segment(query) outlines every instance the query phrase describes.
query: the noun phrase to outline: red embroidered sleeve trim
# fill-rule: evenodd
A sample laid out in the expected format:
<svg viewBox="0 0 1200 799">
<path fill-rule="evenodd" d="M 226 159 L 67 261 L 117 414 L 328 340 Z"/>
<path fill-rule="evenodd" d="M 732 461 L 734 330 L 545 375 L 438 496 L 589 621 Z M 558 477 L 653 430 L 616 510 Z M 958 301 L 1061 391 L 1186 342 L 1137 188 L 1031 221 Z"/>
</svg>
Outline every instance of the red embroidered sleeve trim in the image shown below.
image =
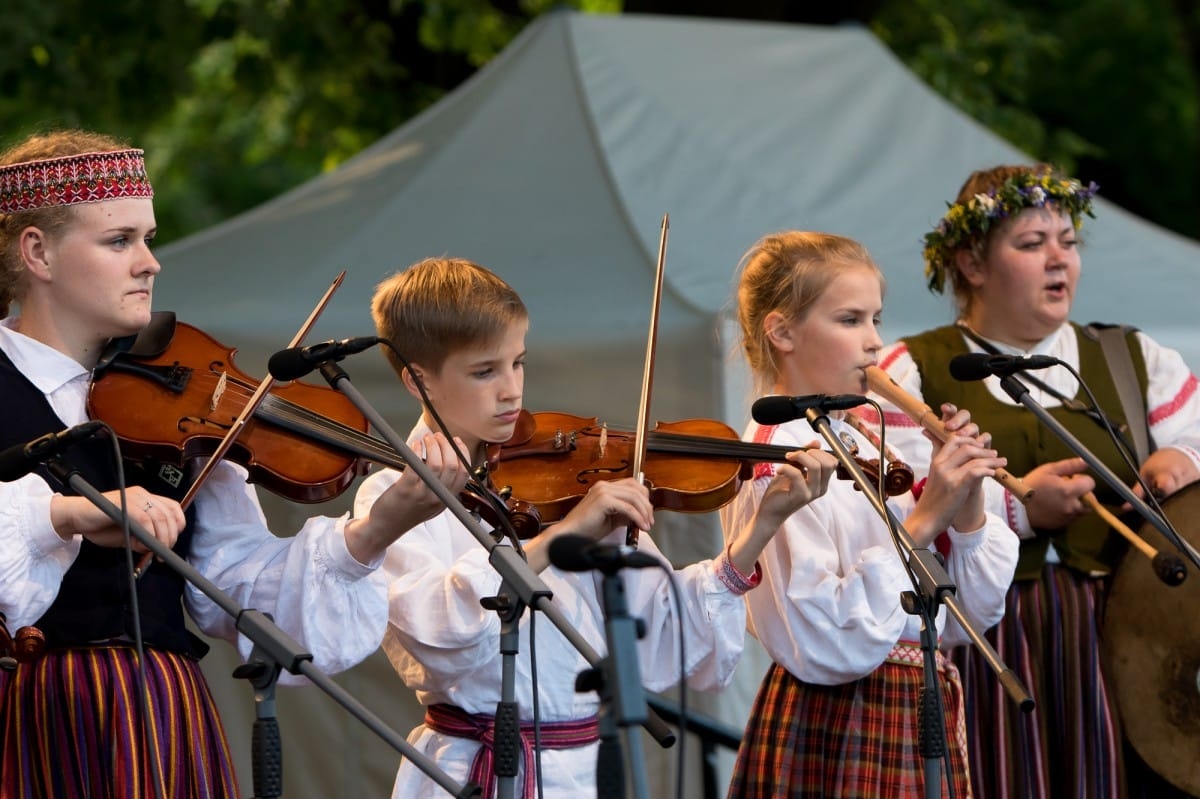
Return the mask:
<svg viewBox="0 0 1200 799">
<path fill-rule="evenodd" d="M 1171 401 L 1152 410 L 1149 415 L 1149 422 L 1152 426 L 1161 422 L 1178 412 L 1182 407 L 1195 393 L 1199 384 L 1195 375 L 1189 375 L 1188 379 Z"/>
<path fill-rule="evenodd" d="M 775 425 L 766 425 L 764 426 L 759 426 L 755 431 L 753 439 L 754 443 L 763 444 L 770 444 L 777 426 Z M 755 465 L 753 473 L 753 479 L 770 478 L 774 476 L 776 472 L 776 465 L 771 463 L 760 463 Z"/>
</svg>

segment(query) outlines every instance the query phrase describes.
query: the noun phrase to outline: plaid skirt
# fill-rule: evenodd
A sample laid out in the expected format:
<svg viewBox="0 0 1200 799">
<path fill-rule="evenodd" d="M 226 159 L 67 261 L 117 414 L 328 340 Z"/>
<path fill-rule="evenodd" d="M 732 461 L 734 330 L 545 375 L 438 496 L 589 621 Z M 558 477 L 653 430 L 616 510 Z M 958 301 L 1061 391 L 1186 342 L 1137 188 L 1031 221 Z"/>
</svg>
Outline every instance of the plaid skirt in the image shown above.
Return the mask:
<svg viewBox="0 0 1200 799">
<path fill-rule="evenodd" d="M 145 799 L 156 795 L 153 782 L 157 770 L 162 781 L 162 795 L 168 799 L 228 799 L 239 795 L 228 748 L 213 699 L 196 661 L 179 655 L 146 648 L 146 666 L 149 701 L 148 737 L 143 719 L 136 652 L 129 646 L 106 646 L 66 650 L 51 650 L 35 662 L 22 664 L 13 672 L 0 672 L 0 799 L 47 799 L 52 797 L 102 799 Z"/>
<path fill-rule="evenodd" d="M 919 650 L 911 650 L 899 658 L 891 657 L 871 674 L 852 683 L 830 686 L 803 683 L 777 663 L 772 665 L 762 683 L 737 756 L 728 797 L 784 799 L 844 797 L 869 797 L 873 799 L 910 799 L 924 795 L 924 761 L 919 748 L 918 701 L 924 683 Z M 945 713 L 946 749 L 951 767 L 948 773 L 942 763 L 942 797 L 950 797 L 949 780 L 954 781 L 954 797 L 964 799 L 970 797 L 963 724 L 962 695 L 956 669 L 938 652 L 939 681 Z"/>
<path fill-rule="evenodd" d="M 952 655 L 961 668 L 965 698 L 971 774 L 976 799 L 1119 799 L 1184 797 L 1190 795 L 1171 786 L 1146 766 L 1122 737 L 1115 699 L 1106 676 L 1100 647 L 1106 580 L 1085 576 L 1063 567 L 1047 564 L 1039 580 L 1018 582 L 1009 588 L 1004 619 L 986 635 L 1000 657 L 1033 696 L 1036 707 L 1032 713 L 1023 713 L 1013 704 L 982 657 L 971 648 L 958 650 Z"/>
</svg>

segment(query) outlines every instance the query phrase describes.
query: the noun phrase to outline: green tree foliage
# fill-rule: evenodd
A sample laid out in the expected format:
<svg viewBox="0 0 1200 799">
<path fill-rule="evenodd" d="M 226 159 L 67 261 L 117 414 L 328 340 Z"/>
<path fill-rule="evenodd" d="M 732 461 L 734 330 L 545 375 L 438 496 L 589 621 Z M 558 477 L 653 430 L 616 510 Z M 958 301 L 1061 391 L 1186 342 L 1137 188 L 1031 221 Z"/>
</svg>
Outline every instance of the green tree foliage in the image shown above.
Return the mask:
<svg viewBox="0 0 1200 799">
<path fill-rule="evenodd" d="M 162 3 L 122 0 L 99 4 L 82 0 L 9 0 L 0 27 L 9 45 L 0 52 L 0 116 L 5 146 L 34 130 L 78 126 L 124 136 L 147 150 L 156 189 L 161 242 L 200 229 L 270 198 L 321 171 L 331 169 L 428 106 L 500 51 L 529 20 L 552 7 L 549 0 L 491 3 L 481 0 L 184 0 Z M 594 11 L 620 10 L 613 0 L 581 0 L 572 6 Z"/>
<path fill-rule="evenodd" d="M 1198 130 L 1195 49 L 1200 16 L 1177 11 L 1167 0 L 1092 0 L 1086 3 L 1039 0 L 892 0 L 871 21 L 872 29 L 918 74 L 959 107 L 1028 154 L 1100 183 L 1102 195 L 1145 217 L 1190 236 L 1200 236 L 1200 195 L 1196 187 Z"/>
<path fill-rule="evenodd" d="M 7 0 L 0 24 L 0 145 L 38 129 L 77 125 L 123 136 L 147 149 L 155 181 L 162 242 L 208 226 L 278 194 L 324 170 L 332 169 L 440 98 L 502 50 L 532 18 L 562 4 L 554 0 L 174 0 L 157 4 L 141 0 Z M 667 0 L 573 0 L 568 6 L 585 10 L 706 14 L 822 24 L 852 20 L 869 25 L 909 66 L 959 107 L 1026 152 L 1101 183 L 1104 196 L 1177 231 L 1200 237 L 1200 140 L 1196 79 L 1200 63 L 1200 11 L 1187 0 L 865 0 L 834 4 L 799 4 L 770 0 L 688 3 Z"/>
</svg>

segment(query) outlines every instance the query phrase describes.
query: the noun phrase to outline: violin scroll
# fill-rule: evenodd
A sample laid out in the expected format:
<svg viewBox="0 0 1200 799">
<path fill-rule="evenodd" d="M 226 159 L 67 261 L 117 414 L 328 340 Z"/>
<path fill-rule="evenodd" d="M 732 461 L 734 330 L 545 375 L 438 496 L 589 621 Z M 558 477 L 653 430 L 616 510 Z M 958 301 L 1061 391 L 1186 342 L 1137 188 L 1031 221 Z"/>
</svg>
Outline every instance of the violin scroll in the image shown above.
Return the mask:
<svg viewBox="0 0 1200 799">
<path fill-rule="evenodd" d="M 0 612 L 0 669 L 11 671 L 16 668 L 17 664 L 31 662 L 39 658 L 45 650 L 45 637 L 43 632 L 36 627 L 26 626 L 19 628 L 14 636 L 10 636 L 4 614 Z"/>
<path fill-rule="evenodd" d="M 915 476 L 911 468 L 905 463 L 893 460 L 888 462 L 882 476 L 884 493 L 888 496 L 897 496 L 909 492 L 913 487 L 915 480 Z M 873 485 L 878 485 L 880 481 L 880 459 L 865 459 L 855 456 L 856 462 Z M 836 475 L 843 479 L 852 479 L 851 475 L 839 464 L 836 470 Z"/>
</svg>

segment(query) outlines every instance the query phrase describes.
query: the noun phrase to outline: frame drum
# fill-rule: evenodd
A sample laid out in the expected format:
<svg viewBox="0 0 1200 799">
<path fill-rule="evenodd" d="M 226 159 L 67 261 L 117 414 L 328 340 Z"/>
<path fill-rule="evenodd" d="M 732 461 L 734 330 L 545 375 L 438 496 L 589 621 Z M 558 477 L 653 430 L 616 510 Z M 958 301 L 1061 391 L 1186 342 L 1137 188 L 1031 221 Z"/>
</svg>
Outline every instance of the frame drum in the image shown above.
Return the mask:
<svg viewBox="0 0 1200 799">
<path fill-rule="evenodd" d="M 1146 764 L 1175 787 L 1200 796 L 1200 574 L 1187 557 L 1182 556 L 1188 567 L 1188 576 L 1179 586 L 1169 586 L 1157 577 L 1149 559 L 1131 549 L 1114 572 L 1104 611 L 1102 647 L 1125 735 Z M 1183 488 L 1162 502 L 1166 516 L 1180 536 L 1194 547 L 1200 547 L 1196 527 L 1200 522 L 1200 481 Z M 1147 521 L 1137 533 L 1159 551 L 1173 553 L 1178 550 Z"/>
</svg>

